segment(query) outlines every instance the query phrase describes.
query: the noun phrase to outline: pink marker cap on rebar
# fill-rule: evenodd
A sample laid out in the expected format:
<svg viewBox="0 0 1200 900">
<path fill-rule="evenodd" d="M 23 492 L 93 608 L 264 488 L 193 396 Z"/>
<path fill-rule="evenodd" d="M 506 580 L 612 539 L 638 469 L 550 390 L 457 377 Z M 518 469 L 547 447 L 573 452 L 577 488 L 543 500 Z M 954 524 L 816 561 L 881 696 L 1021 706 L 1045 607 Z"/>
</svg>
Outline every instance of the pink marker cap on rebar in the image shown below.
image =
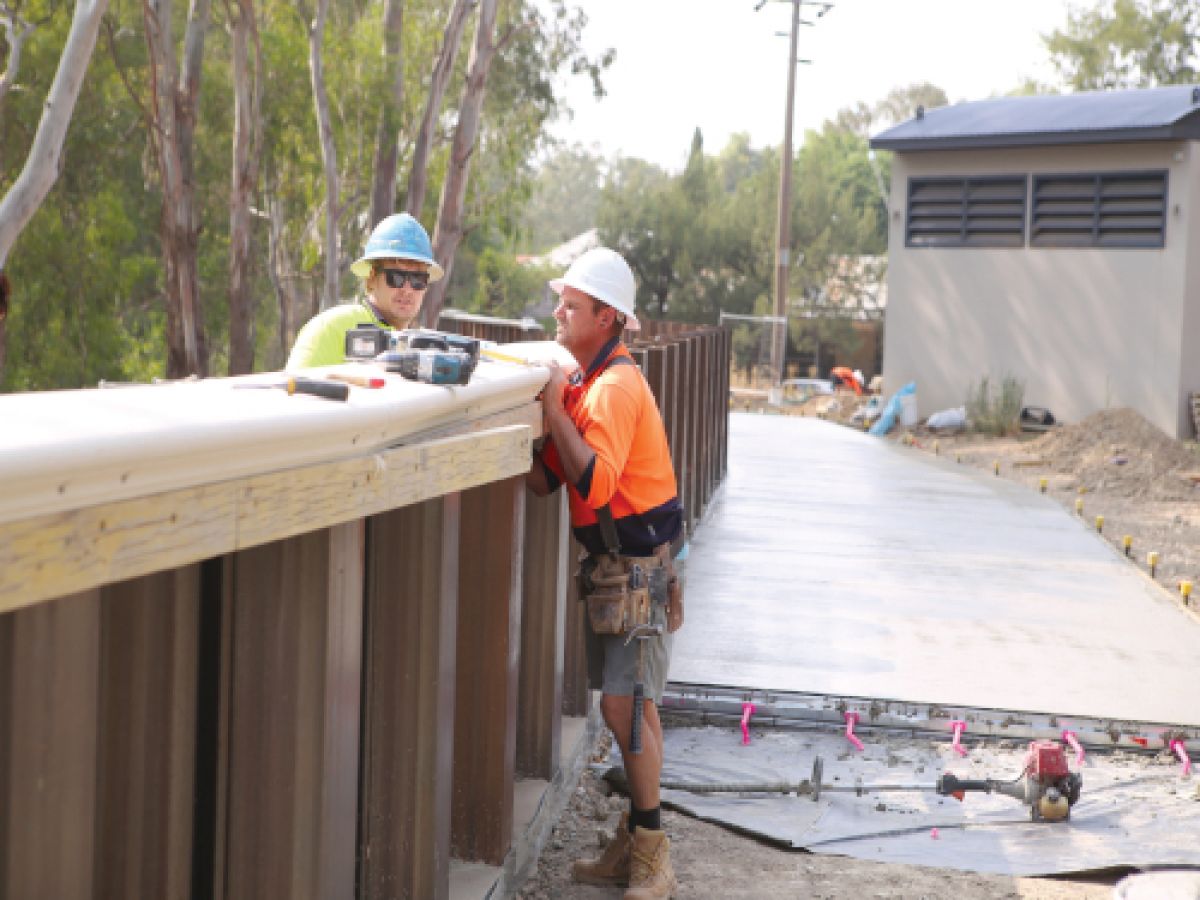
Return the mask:
<svg viewBox="0 0 1200 900">
<path fill-rule="evenodd" d="M 961 756 L 967 755 L 967 751 L 961 744 L 961 737 L 965 729 L 967 724 L 965 720 L 953 720 L 949 722 L 953 732 L 952 749 Z"/>
<path fill-rule="evenodd" d="M 741 721 L 742 739 L 743 746 L 750 744 L 749 721 L 755 710 L 754 704 L 750 702 L 744 702 L 742 705 L 743 713 Z"/>
<path fill-rule="evenodd" d="M 1074 731 L 1068 730 L 1064 730 L 1062 734 L 1063 740 L 1076 752 L 1076 762 L 1078 766 L 1082 766 L 1085 758 L 1085 752 Z"/>
<path fill-rule="evenodd" d="M 847 711 L 844 714 L 846 725 L 845 737 L 860 751 L 864 751 L 864 745 L 860 739 L 854 735 L 854 729 L 861 716 L 857 712 Z"/>
<path fill-rule="evenodd" d="M 1183 765 L 1183 775 L 1188 776 L 1191 774 L 1192 766 L 1191 760 L 1186 748 L 1185 742 L 1181 739 L 1171 740 L 1170 747 L 1181 761 Z"/>
</svg>

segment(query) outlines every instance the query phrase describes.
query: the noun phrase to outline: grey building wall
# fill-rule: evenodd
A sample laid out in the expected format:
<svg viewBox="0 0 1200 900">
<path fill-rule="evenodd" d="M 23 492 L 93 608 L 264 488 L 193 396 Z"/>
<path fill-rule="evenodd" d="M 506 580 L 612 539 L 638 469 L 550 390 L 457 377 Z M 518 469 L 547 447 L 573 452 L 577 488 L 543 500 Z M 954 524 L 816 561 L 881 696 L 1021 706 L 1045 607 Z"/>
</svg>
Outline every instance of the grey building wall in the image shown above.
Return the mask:
<svg viewBox="0 0 1200 900">
<path fill-rule="evenodd" d="M 1171 221 L 1193 222 L 1187 237 L 1180 237 L 1185 243 L 1183 250 L 1185 263 L 1183 313 L 1179 338 L 1181 363 L 1178 389 L 1182 408 L 1179 412 L 1180 424 L 1179 437 L 1196 436 L 1191 421 L 1190 392 L 1200 392 L 1200 144 L 1191 141 L 1185 150 L 1189 163 L 1180 174 L 1181 189 L 1178 215 L 1172 214 Z"/>
<path fill-rule="evenodd" d="M 893 163 L 889 232 L 888 308 L 884 352 L 884 379 L 889 392 L 915 379 L 921 416 L 964 403 L 968 389 L 986 374 L 995 382 L 1010 374 L 1025 382 L 1025 404 L 1049 407 L 1061 421 L 1074 421 L 1107 407 L 1131 406 L 1170 435 L 1191 436 L 1185 407 L 1188 390 L 1200 390 L 1200 366 L 1195 349 L 1200 340 L 1200 263 L 1189 260 L 1189 223 L 1200 211 L 1200 181 L 1197 177 L 1197 147 L 1187 141 L 1094 146 L 899 153 Z M 1131 169 L 1168 169 L 1168 213 L 1164 248 L 1056 248 L 1028 246 L 1017 248 L 906 248 L 905 213 L 909 177 L 1099 172 Z"/>
</svg>

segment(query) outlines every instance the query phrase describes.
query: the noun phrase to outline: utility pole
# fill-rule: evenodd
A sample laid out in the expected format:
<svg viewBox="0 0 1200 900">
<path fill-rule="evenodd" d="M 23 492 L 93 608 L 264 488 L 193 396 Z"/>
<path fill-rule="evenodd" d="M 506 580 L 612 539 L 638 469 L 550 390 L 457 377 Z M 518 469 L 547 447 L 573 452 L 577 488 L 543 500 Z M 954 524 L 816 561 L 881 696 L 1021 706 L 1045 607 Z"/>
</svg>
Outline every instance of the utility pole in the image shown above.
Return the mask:
<svg viewBox="0 0 1200 900">
<path fill-rule="evenodd" d="M 781 173 L 778 203 L 775 299 L 774 316 L 783 319 L 783 324 L 776 323 L 774 329 L 777 333 L 772 344 L 772 371 L 776 387 L 783 381 L 787 334 L 786 324 L 790 259 L 790 223 L 792 151 L 792 139 L 797 47 L 801 0 L 791 0 L 792 16 L 789 40 L 787 92 L 784 139 L 781 160 Z"/>
<path fill-rule="evenodd" d="M 821 6 L 817 18 L 823 16 L 834 4 L 809 0 L 786 0 L 792 4 L 792 18 L 789 36 L 788 71 L 785 125 L 778 204 L 775 289 L 774 315 L 778 321 L 773 327 L 775 332 L 772 344 L 772 373 L 777 388 L 783 379 L 787 334 L 787 314 L 791 232 L 790 209 L 791 204 L 792 140 L 796 66 L 810 61 L 797 58 L 798 29 L 801 24 L 810 25 L 815 23 L 800 20 L 801 6 L 805 4 Z"/>
</svg>

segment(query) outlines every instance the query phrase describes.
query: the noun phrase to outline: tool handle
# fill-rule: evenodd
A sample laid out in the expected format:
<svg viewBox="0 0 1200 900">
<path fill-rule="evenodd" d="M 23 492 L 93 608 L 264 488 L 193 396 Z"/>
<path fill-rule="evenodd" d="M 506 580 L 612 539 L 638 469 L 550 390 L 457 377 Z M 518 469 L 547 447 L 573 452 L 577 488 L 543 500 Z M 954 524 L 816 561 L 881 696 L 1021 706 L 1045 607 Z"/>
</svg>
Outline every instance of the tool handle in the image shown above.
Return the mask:
<svg viewBox="0 0 1200 900">
<path fill-rule="evenodd" d="M 995 788 L 996 783 L 992 780 L 966 780 L 960 779 L 950 773 L 946 773 L 938 778 L 936 785 L 936 792 L 941 795 L 947 796 L 967 791 L 981 791 L 991 793 Z"/>
<path fill-rule="evenodd" d="M 642 751 L 642 735 L 644 692 L 644 685 L 639 681 L 633 688 L 633 703 L 630 739 L 630 753 L 639 755 Z"/>
<path fill-rule="evenodd" d="M 286 383 L 286 388 L 289 395 L 298 393 L 307 394 L 333 400 L 345 401 L 349 394 L 349 384 L 319 380 L 301 377 L 290 377 Z"/>
<path fill-rule="evenodd" d="M 372 389 L 383 387 L 386 382 L 384 378 L 380 377 L 362 375 L 339 372 L 331 372 L 326 374 L 327 378 L 359 387 Z"/>
</svg>

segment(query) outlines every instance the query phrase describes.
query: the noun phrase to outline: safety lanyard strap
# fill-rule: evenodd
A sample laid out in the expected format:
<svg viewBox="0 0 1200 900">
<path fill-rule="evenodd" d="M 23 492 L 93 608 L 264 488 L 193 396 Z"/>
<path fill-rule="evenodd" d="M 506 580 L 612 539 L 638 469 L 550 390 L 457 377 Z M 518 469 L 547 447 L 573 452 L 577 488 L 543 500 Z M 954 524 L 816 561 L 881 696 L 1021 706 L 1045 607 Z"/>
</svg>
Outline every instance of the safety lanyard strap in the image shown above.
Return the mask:
<svg viewBox="0 0 1200 900">
<path fill-rule="evenodd" d="M 619 556 L 620 548 L 615 522 L 609 503 L 596 510 L 596 514 L 602 537 L 606 548 L 613 557 Z"/>
</svg>

